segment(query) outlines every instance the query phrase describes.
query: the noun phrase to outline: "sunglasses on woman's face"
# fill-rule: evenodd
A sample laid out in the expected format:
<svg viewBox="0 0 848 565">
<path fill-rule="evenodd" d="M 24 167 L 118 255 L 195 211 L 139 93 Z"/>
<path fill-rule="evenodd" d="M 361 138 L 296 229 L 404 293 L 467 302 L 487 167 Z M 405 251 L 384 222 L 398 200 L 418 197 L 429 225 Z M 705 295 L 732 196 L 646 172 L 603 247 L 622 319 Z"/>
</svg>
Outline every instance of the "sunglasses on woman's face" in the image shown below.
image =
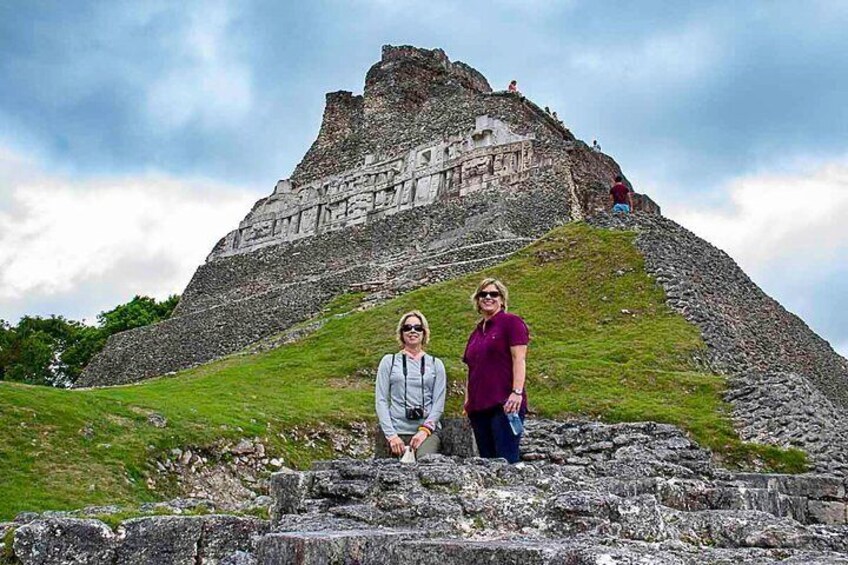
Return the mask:
<svg viewBox="0 0 848 565">
<path fill-rule="evenodd" d="M 500 292 L 498 291 L 480 291 L 482 292 L 478 292 L 477 297 L 479 299 L 483 299 L 491 297 L 492 298 L 497 298 L 501 296 Z"/>
<path fill-rule="evenodd" d="M 423 325 L 416 324 L 414 325 L 409 324 L 405 324 L 400 328 L 404 333 L 413 331 L 417 333 L 422 333 L 424 328 Z"/>
</svg>

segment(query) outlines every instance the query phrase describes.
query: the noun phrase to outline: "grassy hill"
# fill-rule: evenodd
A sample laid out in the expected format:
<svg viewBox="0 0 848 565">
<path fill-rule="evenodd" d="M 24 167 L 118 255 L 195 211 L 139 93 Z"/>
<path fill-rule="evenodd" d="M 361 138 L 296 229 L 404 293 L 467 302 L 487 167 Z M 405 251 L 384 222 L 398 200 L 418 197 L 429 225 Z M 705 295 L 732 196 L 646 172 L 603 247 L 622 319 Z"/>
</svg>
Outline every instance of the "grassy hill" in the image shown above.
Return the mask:
<svg viewBox="0 0 848 565">
<path fill-rule="evenodd" d="M 332 448 L 325 442 L 310 443 L 280 434 L 294 426 L 307 429 L 322 422 L 341 427 L 353 421 L 373 420 L 373 375 L 381 355 L 394 350 L 393 332 L 399 314 L 416 307 L 429 317 L 433 336 L 429 351 L 445 360 L 449 381 L 448 415 L 459 415 L 465 371 L 460 359 L 466 338 L 477 318 L 468 297 L 483 275 L 500 277 L 511 288 L 510 310 L 526 318 L 533 336 L 528 358 L 528 382 L 531 410 L 544 417 L 588 416 L 610 421 L 655 420 L 681 426 L 730 465 L 744 465 L 754 461 L 772 470 L 799 471 L 805 466 L 803 453 L 741 443 L 731 427 L 729 407 L 721 401 L 724 379 L 697 368 L 705 347 L 696 328 L 665 306 L 662 289 L 646 275 L 631 233 L 605 231 L 574 224 L 556 230 L 503 264 L 468 277 L 417 290 L 375 308 L 335 318 L 332 313 L 351 309 L 359 299 L 353 295 L 340 298 L 324 314 L 329 322 L 302 341 L 260 355 L 236 356 L 169 377 L 116 388 L 72 391 L 0 382 L 0 521 L 24 510 L 64 509 L 111 502 L 136 503 L 174 494 L 150 491 L 144 481 L 150 460 L 176 446 L 207 446 L 222 438 L 261 437 L 288 466 L 306 467 L 313 459 L 332 457 Z M 166 428 L 150 426 L 146 417 L 154 411 L 168 418 Z"/>
</svg>

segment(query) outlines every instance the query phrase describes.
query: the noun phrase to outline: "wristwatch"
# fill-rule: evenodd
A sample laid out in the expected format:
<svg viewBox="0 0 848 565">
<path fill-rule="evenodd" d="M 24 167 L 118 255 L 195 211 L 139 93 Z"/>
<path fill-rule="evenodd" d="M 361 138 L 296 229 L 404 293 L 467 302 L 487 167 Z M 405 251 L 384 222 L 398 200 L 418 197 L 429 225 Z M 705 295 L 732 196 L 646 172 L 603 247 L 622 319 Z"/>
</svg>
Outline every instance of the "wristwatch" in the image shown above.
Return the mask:
<svg viewBox="0 0 848 565">
<path fill-rule="evenodd" d="M 515 388 L 513 388 L 511 392 L 518 395 L 523 395 L 523 389 Z"/>
</svg>

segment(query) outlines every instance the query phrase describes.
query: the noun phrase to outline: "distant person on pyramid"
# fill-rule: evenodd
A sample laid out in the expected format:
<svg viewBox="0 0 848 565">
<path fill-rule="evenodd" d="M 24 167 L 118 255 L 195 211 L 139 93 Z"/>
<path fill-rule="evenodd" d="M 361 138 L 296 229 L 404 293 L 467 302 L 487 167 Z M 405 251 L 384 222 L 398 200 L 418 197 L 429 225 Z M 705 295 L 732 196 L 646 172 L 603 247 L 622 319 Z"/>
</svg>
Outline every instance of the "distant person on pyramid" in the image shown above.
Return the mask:
<svg viewBox="0 0 848 565">
<path fill-rule="evenodd" d="M 610 202 L 612 205 L 612 212 L 618 212 L 629 213 L 633 208 L 631 191 L 623 181 L 623 177 L 619 175 L 615 177 L 615 182 L 610 191 Z"/>
<path fill-rule="evenodd" d="M 487 278 L 480 283 L 472 297 L 472 301 L 481 318 L 469 337 L 462 360 L 469 367 L 464 407 L 473 429 L 480 456 L 486 458 L 502 457 L 511 463 L 519 461 L 519 443 L 523 430 L 523 423 L 527 408 L 527 396 L 524 389 L 526 373 L 526 354 L 530 337 L 528 327 L 521 317 L 507 312 L 508 300 L 508 291 L 505 285 L 497 279 Z"/>
<path fill-rule="evenodd" d="M 412 310 L 401 317 L 396 330 L 396 338 L 401 347 L 400 353 L 384 355 L 379 365 L 376 381 L 375 405 L 381 429 L 393 455 L 402 456 L 408 445 L 419 456 L 439 452 L 440 440 L 438 434 L 446 396 L 446 372 L 442 360 L 425 353 L 424 349 L 430 338 L 429 324 L 421 312 Z"/>
<path fill-rule="evenodd" d="M 517 80 L 513 80 L 509 83 L 508 88 L 508 92 L 513 93 L 518 93 Z"/>
<path fill-rule="evenodd" d="M 593 140 L 592 150 L 600 154 L 602 151 L 601 147 L 598 143 L 597 140 Z"/>
</svg>

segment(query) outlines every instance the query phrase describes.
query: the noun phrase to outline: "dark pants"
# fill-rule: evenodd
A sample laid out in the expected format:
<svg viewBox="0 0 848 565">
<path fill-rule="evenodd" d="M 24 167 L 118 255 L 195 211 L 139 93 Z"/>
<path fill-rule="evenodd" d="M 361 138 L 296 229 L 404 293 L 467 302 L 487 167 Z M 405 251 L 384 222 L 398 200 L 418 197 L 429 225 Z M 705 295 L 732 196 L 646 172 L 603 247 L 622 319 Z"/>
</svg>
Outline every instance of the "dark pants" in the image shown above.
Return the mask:
<svg viewBox="0 0 848 565">
<path fill-rule="evenodd" d="M 512 464 L 519 461 L 519 444 L 520 436 L 516 436 L 512 430 L 502 406 L 497 406 L 483 411 L 468 414 L 469 419 L 472 427 L 480 456 L 484 458 L 491 458 L 502 457 Z M 525 415 L 523 411 L 519 413 L 523 422 Z"/>
</svg>

